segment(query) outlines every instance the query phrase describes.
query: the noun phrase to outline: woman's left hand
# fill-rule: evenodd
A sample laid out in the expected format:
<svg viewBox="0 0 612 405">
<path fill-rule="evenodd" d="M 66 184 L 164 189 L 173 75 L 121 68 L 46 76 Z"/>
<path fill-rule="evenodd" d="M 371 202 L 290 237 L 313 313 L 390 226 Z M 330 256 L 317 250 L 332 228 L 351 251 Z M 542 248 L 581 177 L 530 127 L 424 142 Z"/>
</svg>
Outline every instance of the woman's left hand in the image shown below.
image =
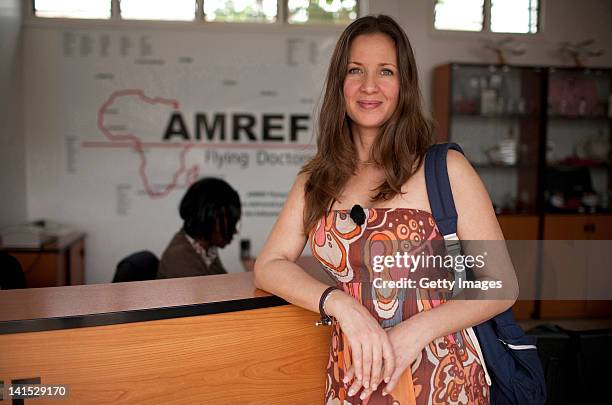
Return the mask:
<svg viewBox="0 0 612 405">
<path fill-rule="evenodd" d="M 383 395 L 386 395 L 394 389 L 405 370 L 410 367 L 424 347 L 431 342 L 426 329 L 413 318 L 410 318 L 391 328 L 385 329 L 392 345 L 395 356 L 395 368 L 393 373 L 383 390 Z M 347 381 L 352 381 L 354 376 L 354 371 L 352 365 L 345 375 Z M 370 396 L 373 390 L 364 388 L 360 396 L 362 400 Z"/>
</svg>

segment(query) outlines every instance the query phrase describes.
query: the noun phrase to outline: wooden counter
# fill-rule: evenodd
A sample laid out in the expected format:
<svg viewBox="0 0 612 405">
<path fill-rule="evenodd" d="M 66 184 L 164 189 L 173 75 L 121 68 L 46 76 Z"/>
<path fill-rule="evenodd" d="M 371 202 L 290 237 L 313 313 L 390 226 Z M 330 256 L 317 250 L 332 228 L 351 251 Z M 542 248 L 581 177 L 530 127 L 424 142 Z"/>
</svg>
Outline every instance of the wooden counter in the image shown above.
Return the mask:
<svg viewBox="0 0 612 405">
<path fill-rule="evenodd" d="M 37 403 L 115 403 L 119 404 L 190 403 L 221 404 L 321 404 L 323 399 L 331 329 L 313 326 L 319 314 L 299 308 L 254 287 L 252 272 L 224 275 L 111 284 L 0 291 L 0 381 L 5 387 L 4 403 L 8 403 L 6 385 L 25 379 L 40 379 L 40 384 L 68 384 L 69 398 L 55 401 L 36 399 Z"/>
<path fill-rule="evenodd" d="M 0 292 L 0 334 L 14 330 L 23 321 L 43 323 L 48 320 L 57 319 L 85 318 L 103 315 L 115 315 L 122 318 L 132 316 L 145 321 L 148 313 L 155 319 L 154 313 L 171 309 L 176 310 L 183 308 L 193 315 L 216 312 L 205 310 L 224 302 L 227 309 L 220 312 L 230 312 L 235 310 L 288 304 L 283 300 L 254 287 L 252 273 L 234 273 L 232 274 L 108 284 L 97 284 L 76 286 L 18 290 L 6 290 Z M 36 330 L 46 330 L 58 328 L 45 328 L 41 326 Z M 235 306 L 239 303 L 245 303 L 245 307 Z M 32 331 L 31 327 L 23 331 Z"/>
</svg>

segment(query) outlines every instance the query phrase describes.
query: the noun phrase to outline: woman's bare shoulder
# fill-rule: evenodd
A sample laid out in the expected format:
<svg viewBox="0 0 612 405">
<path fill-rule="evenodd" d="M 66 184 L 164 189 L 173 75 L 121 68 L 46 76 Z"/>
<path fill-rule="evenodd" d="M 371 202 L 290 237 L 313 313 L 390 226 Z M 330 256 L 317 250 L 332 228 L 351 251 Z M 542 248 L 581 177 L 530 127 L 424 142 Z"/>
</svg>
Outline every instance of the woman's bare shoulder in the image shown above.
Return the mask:
<svg viewBox="0 0 612 405">
<path fill-rule="evenodd" d="M 482 199 L 485 204 L 489 202 L 488 194 L 478 174 L 464 155 L 460 152 L 453 150 L 449 150 L 447 156 L 447 164 L 448 174 L 453 194 L 455 200 L 462 200 L 469 199 L 475 202 L 474 200 Z"/>
<path fill-rule="evenodd" d="M 491 200 L 487 190 L 480 177 L 468 160 L 462 153 L 450 149 L 447 156 L 447 163 L 450 182 L 453 195 L 458 214 L 458 232 L 463 239 L 478 240 L 486 240 L 503 239 L 495 214 Z"/>
<path fill-rule="evenodd" d="M 298 203 L 299 207 L 303 207 L 305 191 L 307 182 L 310 177 L 310 174 L 305 172 L 300 172 L 296 176 L 286 201 L 291 201 L 294 203 Z"/>
<path fill-rule="evenodd" d="M 449 149 L 447 155 L 447 164 L 449 175 L 460 176 L 465 175 L 476 174 L 470 163 L 463 153 L 455 150 Z"/>
<path fill-rule="evenodd" d="M 299 188 L 303 191 L 307 182 L 310 178 L 310 173 L 308 172 L 303 172 L 303 171 L 298 173 L 294 181 L 294 186 Z"/>
</svg>

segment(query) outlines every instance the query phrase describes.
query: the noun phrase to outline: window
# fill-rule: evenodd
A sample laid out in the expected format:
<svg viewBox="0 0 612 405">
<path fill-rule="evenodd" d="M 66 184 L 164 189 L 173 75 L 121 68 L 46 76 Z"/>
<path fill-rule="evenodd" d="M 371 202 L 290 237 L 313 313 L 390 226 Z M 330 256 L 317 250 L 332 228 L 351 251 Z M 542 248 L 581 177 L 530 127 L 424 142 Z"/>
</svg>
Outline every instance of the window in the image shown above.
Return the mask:
<svg viewBox="0 0 612 405">
<path fill-rule="evenodd" d="M 357 18 L 357 0 L 288 0 L 288 23 L 331 23 L 346 24 Z"/>
<path fill-rule="evenodd" d="M 538 30 L 538 0 L 491 0 L 491 32 L 514 33 L 536 33 Z"/>
<path fill-rule="evenodd" d="M 204 13 L 206 21 L 257 22 L 275 22 L 277 15 L 277 0 L 204 0 Z"/>
<path fill-rule="evenodd" d="M 111 4 L 109 0 L 89 0 L 85 1 L 81 0 L 36 0 L 34 3 L 34 15 L 38 17 L 55 18 L 70 18 L 93 19 L 107 19 L 111 17 Z"/>
<path fill-rule="evenodd" d="M 484 0 L 438 0 L 435 5 L 434 14 L 434 25 L 437 30 L 483 31 L 484 15 L 483 10 L 484 4 Z"/>
<path fill-rule="evenodd" d="M 436 0 L 434 8 L 434 28 L 438 30 L 472 31 L 481 32 L 512 33 L 537 33 L 539 28 L 539 0 Z"/>
<path fill-rule="evenodd" d="M 120 8 L 120 14 L 122 19 L 150 20 L 167 20 L 184 21 L 195 20 L 197 8 L 197 3 L 192 0 L 120 0 L 119 4 Z"/>
<path fill-rule="evenodd" d="M 33 13 L 35 17 L 90 19 L 158 20 L 181 21 L 235 22 L 268 23 L 312 24 L 347 24 L 358 17 L 359 0 L 33 0 L 34 9 Z"/>
</svg>

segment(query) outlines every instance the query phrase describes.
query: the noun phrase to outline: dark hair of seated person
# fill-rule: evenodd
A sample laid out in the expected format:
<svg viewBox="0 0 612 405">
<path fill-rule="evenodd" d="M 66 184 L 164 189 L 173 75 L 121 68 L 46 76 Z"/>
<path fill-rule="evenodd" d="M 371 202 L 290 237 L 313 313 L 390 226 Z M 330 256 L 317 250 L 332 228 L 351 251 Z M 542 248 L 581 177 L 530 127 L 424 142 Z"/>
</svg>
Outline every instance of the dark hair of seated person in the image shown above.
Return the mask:
<svg viewBox="0 0 612 405">
<path fill-rule="evenodd" d="M 210 244 L 222 247 L 229 243 L 236 231 L 236 226 L 241 216 L 241 205 L 238 193 L 224 180 L 211 177 L 199 179 L 192 184 L 184 196 L 180 204 L 179 213 L 184 222 L 183 227 L 184 231 L 192 238 L 199 241 L 205 241 Z"/>
</svg>

